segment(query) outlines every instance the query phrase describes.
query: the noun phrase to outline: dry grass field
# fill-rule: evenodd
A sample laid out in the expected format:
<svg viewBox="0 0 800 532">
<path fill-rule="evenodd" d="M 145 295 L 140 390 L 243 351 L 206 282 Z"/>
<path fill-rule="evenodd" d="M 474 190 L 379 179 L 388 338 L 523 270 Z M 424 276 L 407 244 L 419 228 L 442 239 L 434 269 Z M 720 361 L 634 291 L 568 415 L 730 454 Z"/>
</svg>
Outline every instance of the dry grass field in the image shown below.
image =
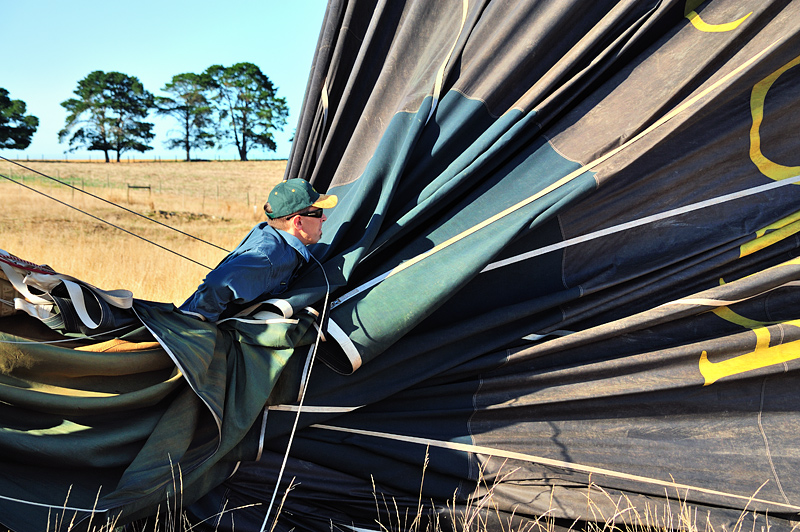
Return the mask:
<svg viewBox="0 0 800 532">
<path fill-rule="evenodd" d="M 181 303 L 196 287 L 209 270 L 176 254 L 180 254 L 209 267 L 215 266 L 225 255 L 224 251 L 177 232 L 173 228 L 228 250 L 232 249 L 253 225 L 265 219 L 262 208 L 269 190 L 283 177 L 286 161 L 211 161 L 207 162 L 81 163 L 20 162 L 25 168 L 3 160 L 0 164 L 0 195 L 0 249 L 39 264 L 47 264 L 61 273 L 68 274 L 105 289 L 127 288 L 139 299 Z M 56 183 L 40 174 L 70 183 L 74 188 Z M 32 187 L 55 200 L 21 186 Z M 151 187 L 129 189 L 128 185 Z M 91 216 L 67 206 L 77 207 Z M 84 191 L 103 199 L 90 197 Z"/>
</svg>

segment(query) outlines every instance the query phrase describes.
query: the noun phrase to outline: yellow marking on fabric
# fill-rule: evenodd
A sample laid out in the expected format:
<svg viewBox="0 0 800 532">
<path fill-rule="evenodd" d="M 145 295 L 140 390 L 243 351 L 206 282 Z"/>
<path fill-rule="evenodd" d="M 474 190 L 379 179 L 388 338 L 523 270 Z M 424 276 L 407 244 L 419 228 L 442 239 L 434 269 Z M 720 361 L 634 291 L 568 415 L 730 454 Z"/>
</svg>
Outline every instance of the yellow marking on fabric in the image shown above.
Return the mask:
<svg viewBox="0 0 800 532">
<path fill-rule="evenodd" d="M 699 15 L 694 11 L 692 11 L 685 15 L 685 16 L 697 30 L 704 32 L 726 32 L 734 30 L 746 20 L 753 12 L 749 13 L 743 17 L 735 21 L 721 24 L 709 24 L 703 21 Z"/>
<path fill-rule="evenodd" d="M 756 336 L 756 345 L 754 351 L 719 362 L 709 362 L 707 351 L 702 351 L 699 362 L 699 370 L 705 381 L 704 386 L 709 385 L 724 377 L 735 375 L 770 366 L 783 363 L 800 358 L 800 340 L 770 347 L 771 337 L 770 333 L 766 326 L 772 324 L 782 323 L 793 326 L 800 326 L 800 320 L 768 322 L 762 322 L 750 319 L 732 311 L 727 307 L 713 309 L 714 314 L 727 321 L 752 330 Z M 725 284 L 721 278 L 720 283 Z"/>
<path fill-rule="evenodd" d="M 728 306 L 737 303 L 742 302 L 780 288 L 792 286 L 800 286 L 800 281 L 790 281 L 783 284 L 769 288 L 763 292 L 751 295 L 742 299 L 734 300 L 725 300 L 706 298 L 685 298 L 669 302 L 659 305 L 656 309 L 679 305 L 697 305 L 717 307 Z M 763 271 L 776 270 L 787 266 L 800 264 L 800 257 L 790 260 L 778 265 L 771 267 Z M 762 271 L 742 277 L 739 281 L 750 278 L 764 272 Z M 720 279 L 720 285 L 725 284 L 724 280 Z"/>
<path fill-rule="evenodd" d="M 800 232 L 800 211 L 799 211 L 757 231 L 755 239 L 740 246 L 740 258 L 751 254 L 767 247 L 788 237 Z"/>
<path fill-rule="evenodd" d="M 518 460 L 553 467 L 586 473 L 593 475 L 599 475 L 626 480 L 640 482 L 672 489 L 689 490 L 705 494 L 730 498 L 738 500 L 764 503 L 796 511 L 800 510 L 800 506 L 730 493 L 694 486 L 637 475 L 633 475 L 608 469 L 569 462 L 489 447 L 387 433 L 319 424 L 313 424 L 313 428 L 356 434 L 400 441 L 422 445 L 496 457 Z"/>
<path fill-rule="evenodd" d="M 428 116 L 426 122 L 430 120 L 436 108 L 441 93 L 445 69 L 455 49 L 458 39 L 463 31 L 469 7 L 469 0 L 462 0 L 462 16 L 459 31 L 448 53 L 438 71 L 436 77 L 432 97 L 433 95 L 433 102 Z"/>
<path fill-rule="evenodd" d="M 26 392 L 30 392 L 53 396 L 77 398 L 105 398 L 120 397 L 121 393 L 100 392 L 70 388 L 52 385 L 40 384 L 42 385 L 31 386 L 25 389 Z"/>
<path fill-rule="evenodd" d="M 327 76 L 322 85 L 321 90 L 321 103 L 325 117 L 327 113 L 329 105 L 328 95 L 327 80 Z"/>
<path fill-rule="evenodd" d="M 782 227 L 776 231 L 766 232 L 769 228 L 763 229 L 757 233 L 756 239 L 741 245 L 739 248 L 739 258 L 745 257 L 753 253 L 800 232 L 800 219 Z"/>
<path fill-rule="evenodd" d="M 696 13 L 696 9 L 702 4 L 704 0 L 687 0 L 685 6 L 685 16 L 697 30 L 704 32 L 725 32 L 734 30 L 746 20 L 753 13 L 752 11 L 743 17 L 735 21 L 721 24 L 709 24 L 703 21 L 700 16 Z"/>
<path fill-rule="evenodd" d="M 320 94 L 322 110 L 322 121 L 321 130 L 326 132 L 328 123 L 329 105 L 328 80 L 327 75 L 322 84 Z"/>
<path fill-rule="evenodd" d="M 756 233 L 759 236 L 765 235 L 768 231 L 782 228 L 800 220 L 800 211 L 797 212 L 785 217 L 762 229 Z"/>
<path fill-rule="evenodd" d="M 757 54 L 700 92 L 659 119 L 650 126 L 626 142 L 591 162 L 577 169 L 535 194 L 432 248 L 428 251 L 408 260 L 380 278 L 384 280 L 425 259 L 501 219 L 515 212 L 575 179 L 596 166 L 617 154 L 656 129 L 694 104 L 751 65 L 775 45 L 773 43 Z M 346 298 L 342 298 L 338 301 L 343 302 Z M 800 174 L 800 169 L 796 172 Z"/>
<path fill-rule="evenodd" d="M 703 350 L 699 363 L 699 369 L 705 380 L 704 386 L 710 385 L 721 378 L 744 373 L 750 371 L 795 360 L 800 359 L 800 340 L 790 342 L 772 347 L 763 347 L 764 343 L 769 343 L 769 332 L 765 329 L 754 329 L 757 336 L 757 348 L 752 352 L 719 362 L 709 362 L 707 352 Z"/>
<path fill-rule="evenodd" d="M 750 157 L 761 173 L 774 180 L 780 180 L 795 176 L 800 172 L 800 166 L 786 166 L 773 162 L 763 155 L 761 148 L 760 127 L 763 120 L 765 99 L 768 91 L 781 74 L 800 63 L 800 55 L 753 86 L 750 103 L 751 113 L 753 120 L 750 133 Z"/>
<path fill-rule="evenodd" d="M 712 312 L 724 320 L 742 327 L 754 330 L 763 327 L 770 324 L 779 323 L 781 322 L 777 322 L 767 323 L 749 319 L 733 311 L 728 306 L 714 309 Z"/>
</svg>

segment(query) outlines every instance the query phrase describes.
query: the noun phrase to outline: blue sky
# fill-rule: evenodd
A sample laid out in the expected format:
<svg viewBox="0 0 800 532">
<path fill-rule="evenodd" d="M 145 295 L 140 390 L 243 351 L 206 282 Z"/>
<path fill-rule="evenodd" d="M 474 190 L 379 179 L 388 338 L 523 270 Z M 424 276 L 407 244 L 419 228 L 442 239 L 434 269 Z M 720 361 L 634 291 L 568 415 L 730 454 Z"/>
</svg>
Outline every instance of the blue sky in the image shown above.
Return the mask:
<svg viewBox="0 0 800 532">
<path fill-rule="evenodd" d="M 117 71 L 139 78 L 145 88 L 156 95 L 166 95 L 160 91 L 174 75 L 186 72 L 200 73 L 213 64 L 231 65 L 240 61 L 257 64 L 278 88 L 278 95 L 287 99 L 290 114 L 283 132 L 276 132 L 277 152 L 253 150 L 249 158 L 285 158 L 289 155 L 291 137 L 298 120 L 310 68 L 326 7 L 325 0 L 228 0 L 224 2 L 205 0 L 140 0 L 136 2 L 65 0 L 0 0 L 6 54 L 0 65 L 0 86 L 9 91 L 11 98 L 26 101 L 29 113 L 39 118 L 39 127 L 29 148 L 24 151 L 0 150 L 0 155 L 9 158 L 63 158 L 69 144 L 58 142 L 57 132 L 64 127 L 67 114 L 59 103 L 71 98 L 78 82 L 94 70 Z M 153 150 L 144 153 L 126 152 L 122 157 L 154 158 L 184 158 L 181 150 L 166 150 L 164 143 L 170 131 L 178 127 L 174 119 L 152 115 L 156 136 L 152 144 Z M 237 159 L 235 148 L 193 152 L 192 157 Z M 69 158 L 101 158 L 102 152 L 77 151 L 69 154 Z"/>
</svg>

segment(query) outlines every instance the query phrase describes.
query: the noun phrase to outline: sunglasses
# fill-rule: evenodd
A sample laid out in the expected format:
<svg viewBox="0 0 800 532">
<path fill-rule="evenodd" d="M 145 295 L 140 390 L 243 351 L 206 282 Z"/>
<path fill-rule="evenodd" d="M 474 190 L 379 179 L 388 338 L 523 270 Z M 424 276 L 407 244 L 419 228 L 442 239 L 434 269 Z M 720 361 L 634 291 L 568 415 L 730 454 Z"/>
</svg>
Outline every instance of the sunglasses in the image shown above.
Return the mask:
<svg viewBox="0 0 800 532">
<path fill-rule="evenodd" d="M 292 215 L 286 218 L 291 218 L 295 216 L 300 216 L 317 218 L 321 218 L 323 215 L 323 209 L 319 209 L 315 210 L 303 213 L 297 213 Z"/>
</svg>

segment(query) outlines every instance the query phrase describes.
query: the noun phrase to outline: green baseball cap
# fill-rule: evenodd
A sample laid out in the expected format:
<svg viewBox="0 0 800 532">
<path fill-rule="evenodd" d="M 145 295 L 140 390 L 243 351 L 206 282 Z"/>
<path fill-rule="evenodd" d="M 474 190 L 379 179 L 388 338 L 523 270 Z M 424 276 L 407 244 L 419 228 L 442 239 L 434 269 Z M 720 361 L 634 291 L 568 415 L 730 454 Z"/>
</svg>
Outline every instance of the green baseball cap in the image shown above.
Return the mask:
<svg viewBox="0 0 800 532">
<path fill-rule="evenodd" d="M 270 191 L 268 202 L 271 212 L 266 212 L 269 218 L 274 219 L 288 216 L 311 206 L 319 207 L 323 209 L 334 207 L 338 201 L 337 196 L 318 193 L 306 180 L 296 178 L 281 182 Z"/>
</svg>

